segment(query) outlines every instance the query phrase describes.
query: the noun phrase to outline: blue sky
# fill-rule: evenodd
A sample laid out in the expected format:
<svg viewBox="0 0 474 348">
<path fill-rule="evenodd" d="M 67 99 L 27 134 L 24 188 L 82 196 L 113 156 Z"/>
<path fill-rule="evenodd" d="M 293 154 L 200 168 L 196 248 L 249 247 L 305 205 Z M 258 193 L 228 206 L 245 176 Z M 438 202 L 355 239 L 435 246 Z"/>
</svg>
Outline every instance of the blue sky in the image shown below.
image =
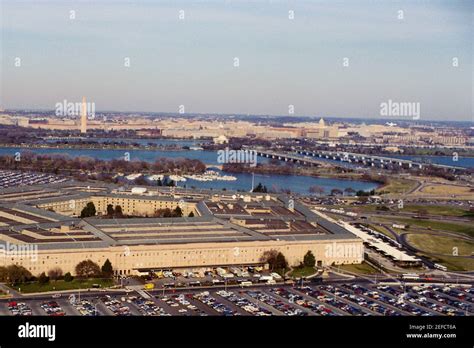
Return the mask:
<svg viewBox="0 0 474 348">
<path fill-rule="evenodd" d="M 186 112 L 213 113 L 288 114 L 288 105 L 295 105 L 295 115 L 379 117 L 380 103 L 389 100 L 421 103 L 421 119 L 456 120 L 472 120 L 473 63 L 472 58 L 472 5 L 471 1 L 307 1 L 47 1 L 20 1 L 0 0 L 2 4 L 1 22 L 2 42 L 1 101 L 4 108 L 51 108 L 62 100 L 79 101 L 83 95 L 95 102 L 97 110 L 173 112 L 184 104 Z M 453 56 L 459 59 L 459 68 L 452 67 Z M 15 57 L 21 58 L 21 67 L 14 67 Z M 295 12 L 294 20 L 287 19 L 289 9 Z M 178 20 L 179 10 L 184 10 L 185 20 Z M 234 68 L 234 56 L 239 58 L 240 67 Z M 124 67 L 125 56 L 130 58 L 130 67 Z M 349 67 L 343 67 L 344 57 L 349 58 Z M 76 19 L 69 19 L 71 9 L 75 11 Z M 404 20 L 398 20 L 399 10 L 403 10 Z"/>
</svg>

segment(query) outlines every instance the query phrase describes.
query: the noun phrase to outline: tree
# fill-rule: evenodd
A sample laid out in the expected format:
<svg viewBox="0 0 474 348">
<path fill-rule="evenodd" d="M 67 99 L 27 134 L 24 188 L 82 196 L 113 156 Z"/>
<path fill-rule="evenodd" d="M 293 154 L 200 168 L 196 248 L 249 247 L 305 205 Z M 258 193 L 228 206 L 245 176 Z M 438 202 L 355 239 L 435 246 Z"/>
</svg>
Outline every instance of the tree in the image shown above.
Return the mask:
<svg viewBox="0 0 474 348">
<path fill-rule="evenodd" d="M 95 206 L 93 202 L 88 202 L 84 208 L 82 209 L 80 217 L 83 218 L 94 216 L 96 215 L 96 210 Z"/>
<path fill-rule="evenodd" d="M 348 187 L 344 189 L 344 193 L 348 195 L 352 195 L 356 192 L 353 188 L 349 187 Z"/>
<path fill-rule="evenodd" d="M 280 252 L 277 255 L 276 260 L 275 269 L 279 269 L 283 270 L 287 268 L 288 267 L 288 263 L 284 255 Z"/>
<path fill-rule="evenodd" d="M 13 284 L 20 283 L 22 283 L 32 278 L 32 274 L 25 267 L 17 265 L 11 265 L 7 267 L 6 268 L 6 276 L 8 278 L 4 280 L 6 280 Z"/>
<path fill-rule="evenodd" d="M 96 264 L 96 263 L 89 259 L 87 260 L 81 261 L 81 262 L 77 264 L 75 269 L 76 273 L 77 276 L 83 278 L 91 278 L 100 276 L 101 272 L 100 266 Z"/>
<path fill-rule="evenodd" d="M 189 217 L 194 217 L 195 216 L 193 212 L 194 211 L 191 211 L 188 216 Z"/>
<path fill-rule="evenodd" d="M 260 262 L 264 262 L 269 264 L 270 268 L 272 271 L 276 269 L 282 270 L 288 267 L 288 263 L 286 259 L 282 253 L 272 249 L 264 252 L 260 259 Z"/>
<path fill-rule="evenodd" d="M 335 188 L 331 190 L 331 196 L 342 195 L 343 193 L 343 191 L 339 189 Z"/>
<path fill-rule="evenodd" d="M 39 275 L 38 280 L 39 284 L 43 285 L 48 283 L 49 282 L 49 278 L 46 276 L 45 272 L 43 272 Z"/>
<path fill-rule="evenodd" d="M 312 193 L 314 193 L 318 195 L 322 195 L 325 191 L 323 187 L 319 186 L 318 186 L 314 185 L 316 186 L 312 186 L 309 188 L 309 192 Z"/>
<path fill-rule="evenodd" d="M 2 266 L 0 266 L 0 281 L 2 281 L 3 282 L 8 280 L 8 272 L 6 267 Z"/>
<path fill-rule="evenodd" d="M 174 216 L 177 217 L 182 217 L 183 215 L 182 209 L 178 206 L 174 209 Z"/>
<path fill-rule="evenodd" d="M 73 279 L 73 277 L 70 272 L 67 272 L 64 276 L 64 281 L 67 282 L 71 282 Z"/>
<path fill-rule="evenodd" d="M 56 267 L 48 271 L 48 277 L 52 280 L 57 280 L 62 277 L 63 273 L 62 269 L 58 267 Z"/>
<path fill-rule="evenodd" d="M 304 256 L 303 262 L 304 266 L 309 267 L 314 267 L 316 263 L 315 257 L 311 251 L 308 251 Z"/>
<path fill-rule="evenodd" d="M 266 186 L 263 186 L 262 183 L 259 183 L 253 190 L 253 192 L 266 193 L 267 191 L 267 190 Z"/>
<path fill-rule="evenodd" d="M 112 204 L 108 204 L 107 207 L 107 215 L 111 217 L 112 216 L 114 215 L 114 209 Z"/>
<path fill-rule="evenodd" d="M 114 217 L 119 217 L 119 218 L 123 217 L 123 213 L 122 208 L 120 205 L 116 205 L 114 215 L 116 216 Z"/>
<path fill-rule="evenodd" d="M 267 263 L 269 264 L 271 270 L 273 270 L 274 266 L 276 263 L 276 258 L 278 253 L 277 251 L 272 249 L 273 250 L 268 250 L 264 252 L 260 258 L 260 262 Z"/>
<path fill-rule="evenodd" d="M 101 268 L 102 273 L 106 278 L 112 277 L 113 273 L 113 268 L 111 263 L 108 258 L 106 260 Z"/>
</svg>

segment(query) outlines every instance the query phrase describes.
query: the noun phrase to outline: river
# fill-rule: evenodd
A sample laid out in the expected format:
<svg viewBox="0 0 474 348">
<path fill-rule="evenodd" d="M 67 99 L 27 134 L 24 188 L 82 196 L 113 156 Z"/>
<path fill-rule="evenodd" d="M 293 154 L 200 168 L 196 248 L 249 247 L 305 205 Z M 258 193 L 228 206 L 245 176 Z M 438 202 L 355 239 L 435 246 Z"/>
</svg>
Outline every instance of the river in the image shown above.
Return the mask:
<svg viewBox="0 0 474 348">
<path fill-rule="evenodd" d="M 185 150 L 175 151 L 145 150 L 130 150 L 126 151 L 122 150 L 106 149 L 79 149 L 27 148 L 5 147 L 0 149 L 0 155 L 9 155 L 14 156 L 17 151 L 21 153 L 26 151 L 43 154 L 57 154 L 68 155 L 72 157 L 86 156 L 99 159 L 106 160 L 126 158 L 124 157 L 128 151 L 131 160 L 139 160 L 153 162 L 159 157 L 197 159 L 209 165 L 217 165 L 217 153 L 213 151 Z M 310 186 L 321 186 L 327 194 L 333 189 L 338 189 L 343 190 L 350 187 L 356 191 L 360 190 L 369 191 L 378 187 L 377 183 L 352 180 L 325 178 L 319 178 L 296 175 L 280 175 L 276 174 L 266 175 L 255 174 L 254 180 L 254 184 L 262 183 L 267 189 L 272 191 L 289 190 L 296 193 L 303 194 L 308 194 Z M 198 181 L 189 179 L 185 182 L 178 182 L 179 186 L 202 188 L 209 188 L 220 190 L 224 188 L 232 190 L 250 191 L 252 186 L 252 174 L 244 173 L 230 173 L 238 179 L 234 181 Z M 258 162 L 267 162 L 269 159 L 262 158 L 258 158 Z"/>
</svg>

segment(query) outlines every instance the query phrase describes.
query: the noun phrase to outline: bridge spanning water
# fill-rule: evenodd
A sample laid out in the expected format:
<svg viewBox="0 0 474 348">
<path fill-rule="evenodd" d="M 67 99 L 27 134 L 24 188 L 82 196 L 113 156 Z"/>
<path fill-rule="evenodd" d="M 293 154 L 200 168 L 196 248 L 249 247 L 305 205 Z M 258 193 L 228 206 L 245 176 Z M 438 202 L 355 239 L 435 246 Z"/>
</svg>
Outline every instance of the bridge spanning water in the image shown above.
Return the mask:
<svg viewBox="0 0 474 348">
<path fill-rule="evenodd" d="M 405 159 L 401 159 L 381 156 L 361 154 L 337 151 L 311 151 L 299 150 L 293 153 L 280 153 L 271 151 L 255 150 L 258 156 L 275 159 L 283 161 L 297 163 L 310 166 L 320 164 L 320 160 L 332 160 L 356 164 L 360 164 L 371 167 L 387 168 L 391 166 L 398 166 L 405 169 L 423 169 L 424 167 L 429 165 L 435 167 L 452 170 L 463 170 L 466 168 L 440 164 L 431 163 L 427 164 Z"/>
</svg>

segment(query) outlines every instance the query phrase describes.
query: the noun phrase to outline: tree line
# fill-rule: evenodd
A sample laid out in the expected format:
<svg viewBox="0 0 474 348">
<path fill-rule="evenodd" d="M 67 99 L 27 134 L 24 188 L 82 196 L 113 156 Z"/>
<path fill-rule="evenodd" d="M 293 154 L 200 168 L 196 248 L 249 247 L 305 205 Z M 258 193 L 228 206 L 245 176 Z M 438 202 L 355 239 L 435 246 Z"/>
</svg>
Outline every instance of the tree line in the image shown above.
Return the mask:
<svg viewBox="0 0 474 348">
<path fill-rule="evenodd" d="M 111 179 L 117 172 L 130 173 L 161 173 L 168 174 L 203 173 L 206 168 L 205 164 L 199 160 L 195 159 L 178 158 L 174 159 L 168 158 L 157 158 L 154 162 L 120 159 L 102 160 L 85 156 L 73 157 L 61 154 L 53 155 L 48 155 L 38 154 L 28 151 L 22 151 L 19 156 L 4 155 L 0 157 L 0 169 L 13 170 L 26 170 L 49 173 L 69 175 L 76 175 L 79 173 L 95 173 L 96 178 L 109 176 Z"/>
<path fill-rule="evenodd" d="M 33 276 L 31 272 L 22 266 L 13 264 L 5 267 L 0 265 L 0 281 L 9 283 L 14 285 L 30 281 L 37 281 L 41 284 L 45 284 L 52 280 L 63 280 L 70 283 L 74 278 L 70 272 L 63 274 L 62 268 L 55 267 L 47 272 L 43 272 L 37 277 Z M 81 279 L 92 278 L 113 278 L 113 268 L 111 263 L 108 258 L 101 267 L 96 263 L 88 259 L 78 263 L 75 268 L 76 277 Z"/>
</svg>

